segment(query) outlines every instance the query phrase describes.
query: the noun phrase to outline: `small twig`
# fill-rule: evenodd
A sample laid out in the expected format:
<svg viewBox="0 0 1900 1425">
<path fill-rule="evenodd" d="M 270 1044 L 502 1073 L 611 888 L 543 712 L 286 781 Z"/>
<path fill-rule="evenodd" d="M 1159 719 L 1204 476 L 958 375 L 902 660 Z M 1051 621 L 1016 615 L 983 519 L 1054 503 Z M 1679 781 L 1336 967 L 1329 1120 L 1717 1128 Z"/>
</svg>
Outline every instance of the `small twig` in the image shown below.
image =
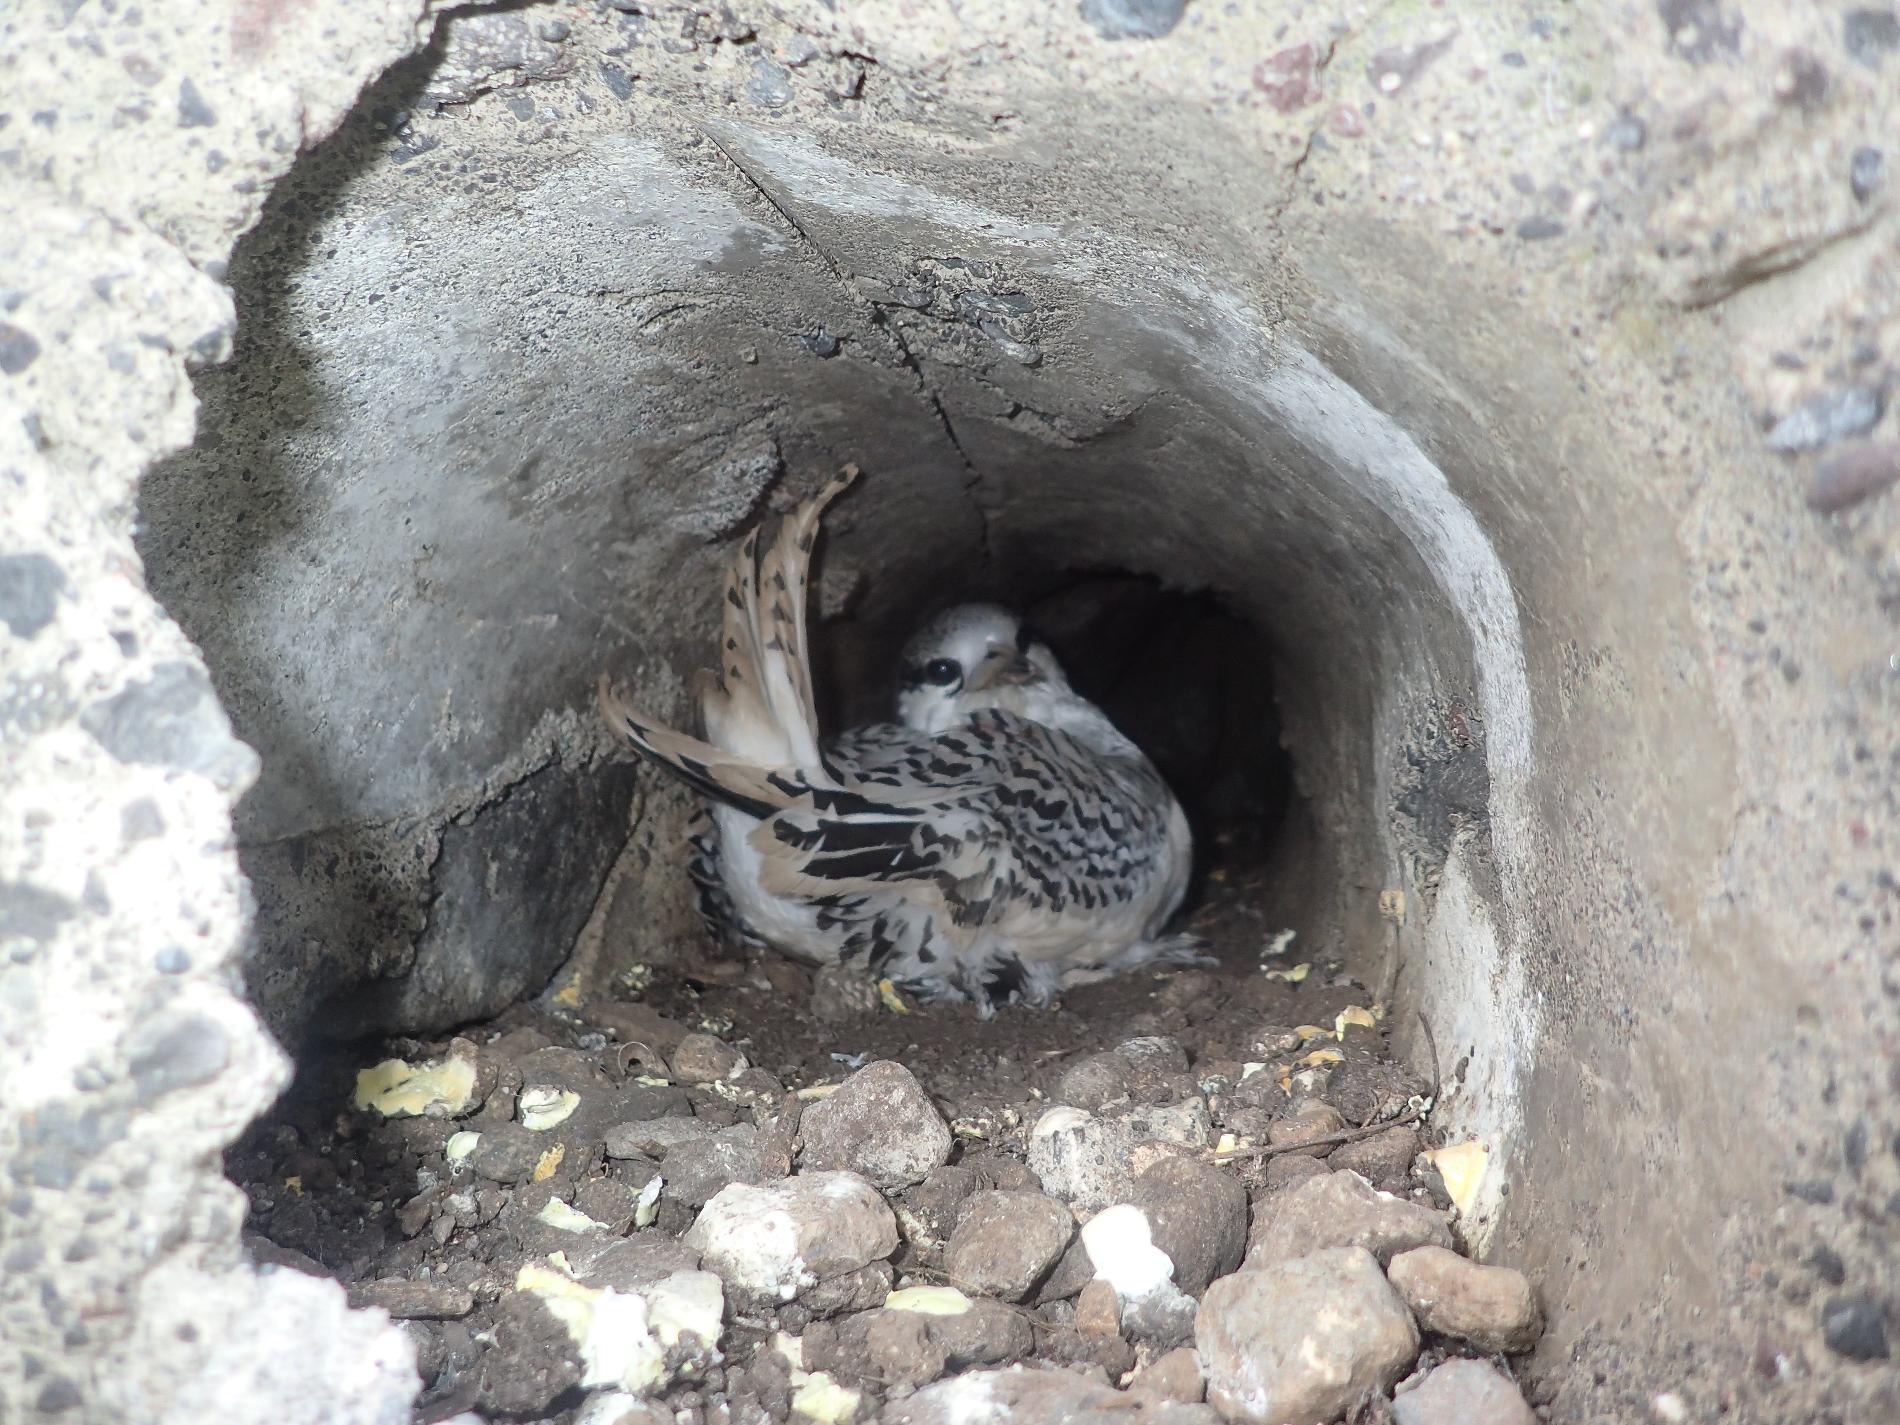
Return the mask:
<svg viewBox="0 0 1900 1425">
<path fill-rule="evenodd" d="M 1281 1145 L 1261 1145 L 1211 1153 L 1208 1161 L 1222 1163 L 1246 1159 L 1259 1159 L 1287 1153 L 1299 1153 L 1315 1147 L 1342 1144 L 1373 1136 L 1390 1128 L 1417 1122 L 1424 1116 L 1425 1108 L 1409 1107 L 1396 1116 L 1378 1123 Z"/>
<path fill-rule="evenodd" d="M 1433 1075 L 1430 1102 L 1435 1106 L 1438 1101 L 1442 1085 L 1439 1055 L 1434 1034 L 1428 1020 L 1421 1011 L 1415 1011 L 1428 1046 L 1432 1061 Z"/>
<path fill-rule="evenodd" d="M 1418 1122 L 1437 1104 L 1442 1081 L 1440 1076 L 1438 1052 L 1434 1034 L 1428 1021 L 1421 1011 L 1417 1016 L 1428 1045 L 1433 1067 L 1432 1090 L 1423 1104 L 1408 1108 L 1393 1118 L 1327 1135 L 1280 1145 L 1262 1145 L 1210 1153 L 1209 1161 L 1220 1163 L 1251 1159 L 1263 1159 L 1281 1154 L 1302 1152 L 1315 1147 L 1344 1144 L 1373 1136 L 1390 1128 Z"/>
</svg>

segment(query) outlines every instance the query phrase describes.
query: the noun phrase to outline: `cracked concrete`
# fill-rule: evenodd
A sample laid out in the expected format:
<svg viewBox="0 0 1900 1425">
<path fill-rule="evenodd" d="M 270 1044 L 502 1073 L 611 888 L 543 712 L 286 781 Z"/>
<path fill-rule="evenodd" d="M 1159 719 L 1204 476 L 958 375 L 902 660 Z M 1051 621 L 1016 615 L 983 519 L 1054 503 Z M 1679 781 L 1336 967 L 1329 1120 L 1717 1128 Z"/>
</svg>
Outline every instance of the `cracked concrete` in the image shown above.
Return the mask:
<svg viewBox="0 0 1900 1425">
<path fill-rule="evenodd" d="M 765 3 L 722 11 L 561 3 L 431 17 L 420 3 L 271 7 L 239 0 L 141 13 L 49 5 L 0 22 L 8 284 L 0 294 L 0 738 L 8 1263 L 0 1301 L 8 1417 L 402 1420 L 412 1382 L 399 1339 L 319 1284 L 245 1264 L 217 1155 L 287 1071 L 235 987 L 282 1036 L 456 1023 L 569 974 L 606 984 L 631 961 L 677 954 L 690 925 L 668 854 L 685 802 L 603 755 L 586 700 L 603 665 L 680 713 L 728 533 L 848 459 L 868 469 L 827 539 L 822 596 L 839 689 L 869 698 L 880 656 L 928 604 L 976 592 L 1032 597 L 1072 570 L 1124 569 L 1215 592 L 1268 636 L 1319 873 L 1277 908 L 1311 940 L 1381 965 L 1394 941 L 1379 895 L 1403 890 L 1396 998 L 1429 1013 L 1456 1078 L 1443 1119 L 1494 1150 L 1477 1233 L 1545 1282 L 1552 1326 L 1536 1365 L 1551 1420 L 1646 1419 L 1658 1391 L 1731 1419 L 1891 1418 L 1896 1373 L 1830 1353 L 1807 1254 L 1819 1242 L 1891 1313 L 1895 1263 L 1894 880 L 1895 373 L 1900 334 L 1894 155 L 1900 59 L 1866 5 L 1511 7 L 1188 5 L 1160 37 L 1107 39 L 1070 6 Z M 919 280 L 951 260 L 1006 275 L 987 290 Z"/>
</svg>

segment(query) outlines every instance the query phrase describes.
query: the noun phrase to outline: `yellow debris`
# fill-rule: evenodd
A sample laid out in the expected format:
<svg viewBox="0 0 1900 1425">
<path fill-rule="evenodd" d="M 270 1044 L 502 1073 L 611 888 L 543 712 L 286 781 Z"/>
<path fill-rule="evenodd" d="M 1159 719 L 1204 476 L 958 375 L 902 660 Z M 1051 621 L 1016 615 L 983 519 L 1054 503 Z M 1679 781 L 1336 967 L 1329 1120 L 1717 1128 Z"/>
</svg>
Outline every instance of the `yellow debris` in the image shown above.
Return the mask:
<svg viewBox="0 0 1900 1425">
<path fill-rule="evenodd" d="M 657 1216 L 658 1200 L 663 1189 L 664 1179 L 656 1173 L 642 1188 L 636 1201 L 635 1214 L 635 1227 L 643 1229 L 651 1225 Z"/>
<path fill-rule="evenodd" d="M 584 1232 L 602 1230 L 604 1225 L 558 1198 L 551 1198 L 536 1216 L 542 1223 L 560 1230 L 572 1232 Z"/>
<path fill-rule="evenodd" d="M 1298 1026 L 1292 1031 L 1302 1044 L 1313 1039 L 1328 1038 L 1333 1037 L 1333 1031 L 1321 1026 L 1309 1024 Z"/>
<path fill-rule="evenodd" d="M 540 1156 L 531 1175 L 531 1181 L 535 1183 L 543 1182 L 554 1175 L 565 1157 L 565 1144 L 557 1143 Z"/>
<path fill-rule="evenodd" d="M 967 1313 L 973 1307 L 970 1298 L 958 1289 L 948 1286 L 924 1285 L 898 1289 L 889 1293 L 884 1304 L 886 1309 L 933 1316 L 955 1316 Z"/>
<path fill-rule="evenodd" d="M 445 1143 L 444 1154 L 447 1161 L 452 1164 L 459 1164 L 464 1161 L 475 1151 L 481 1136 L 479 1132 L 464 1130 L 451 1135 Z"/>
<path fill-rule="evenodd" d="M 553 1002 L 567 1008 L 575 1008 L 580 1005 L 582 998 L 578 982 L 571 982 L 552 995 Z"/>
<path fill-rule="evenodd" d="M 1474 1140 L 1429 1150 L 1424 1156 L 1438 1171 L 1455 1206 L 1461 1215 L 1470 1215 L 1488 1166 L 1489 1149 L 1484 1145 Z"/>
<path fill-rule="evenodd" d="M 476 1067 L 468 1058 L 453 1056 L 421 1066 L 392 1058 L 358 1072 L 354 1100 L 357 1109 L 377 1112 L 387 1119 L 415 1116 L 456 1117 L 472 1105 L 476 1080 Z"/>
<path fill-rule="evenodd" d="M 1343 1055 L 1337 1050 L 1323 1047 L 1304 1056 L 1297 1062 L 1306 1067 L 1316 1067 L 1343 1062 Z"/>
<path fill-rule="evenodd" d="M 856 1415 L 862 1399 L 860 1392 L 841 1385 L 826 1372 L 821 1371 L 807 1374 L 795 1384 L 791 1399 L 791 1411 L 820 1425 L 846 1425 Z"/>
<path fill-rule="evenodd" d="M 1350 1006 L 1336 1015 L 1334 1037 L 1344 1041 L 1348 1027 L 1376 1028 L 1378 1019 L 1370 1009 L 1358 1006 Z"/>
<path fill-rule="evenodd" d="M 303 1183 L 301 1175 L 293 1175 L 285 1178 L 283 1182 L 284 1189 L 297 1196 L 301 1196 L 303 1192 Z"/>
<path fill-rule="evenodd" d="M 1304 981 L 1311 972 L 1312 966 L 1310 962 L 1300 962 L 1289 969 L 1281 970 L 1269 970 L 1264 972 L 1266 977 L 1296 985 Z"/>
<path fill-rule="evenodd" d="M 553 1128 L 571 1116 L 580 1103 L 579 1095 L 570 1090 L 542 1086 L 525 1089 L 521 1094 L 517 1106 L 517 1117 L 523 1126 L 533 1131 L 543 1131 Z"/>
</svg>

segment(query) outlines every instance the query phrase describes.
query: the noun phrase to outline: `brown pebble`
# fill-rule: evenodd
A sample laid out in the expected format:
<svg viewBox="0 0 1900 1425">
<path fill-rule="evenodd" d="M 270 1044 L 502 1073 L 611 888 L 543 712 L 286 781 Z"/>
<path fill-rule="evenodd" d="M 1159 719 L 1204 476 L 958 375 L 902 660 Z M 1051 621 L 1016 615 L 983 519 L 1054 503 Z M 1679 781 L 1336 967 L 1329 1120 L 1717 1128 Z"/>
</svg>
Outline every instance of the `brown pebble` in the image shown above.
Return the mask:
<svg viewBox="0 0 1900 1425">
<path fill-rule="evenodd" d="M 1422 1146 L 1418 1132 L 1408 1125 L 1398 1125 L 1365 1139 L 1342 1145 L 1329 1157 L 1328 1164 L 1333 1170 L 1358 1172 L 1379 1188 L 1389 1191 L 1399 1191 L 1409 1184 L 1411 1166 Z"/>
<path fill-rule="evenodd" d="M 672 1051 L 670 1057 L 675 1079 L 690 1085 L 715 1083 L 747 1067 L 747 1061 L 739 1050 L 710 1035 L 694 1033 L 686 1035 Z"/>
<path fill-rule="evenodd" d="M 1820 462 L 1809 481 L 1805 496 L 1808 508 L 1820 513 L 1833 513 L 1882 493 L 1900 480 L 1900 440 L 1867 441 L 1838 451 Z"/>
<path fill-rule="evenodd" d="M 1269 1128 L 1268 1143 L 1276 1148 L 1302 1152 L 1311 1157 L 1322 1158 L 1334 1151 L 1335 1144 L 1321 1143 L 1306 1149 L 1302 1145 L 1339 1133 L 1345 1128 L 1345 1121 L 1337 1110 L 1318 1100 L 1309 1100 L 1300 1104 Z"/>
<path fill-rule="evenodd" d="M 1520 1353 L 1534 1346 L 1542 1330 L 1541 1316 L 1530 1280 L 1515 1269 L 1480 1265 L 1442 1247 L 1425 1246 L 1394 1255 L 1388 1267 L 1388 1279 L 1426 1330 L 1468 1341 L 1488 1352 Z"/>
<path fill-rule="evenodd" d="M 1117 1337 L 1121 1334 L 1119 1299 L 1112 1285 L 1104 1279 L 1097 1278 L 1086 1285 L 1076 1299 L 1075 1328 L 1086 1336 Z"/>
<path fill-rule="evenodd" d="M 1204 1400 L 1205 1380 L 1198 1355 L 1192 1347 L 1180 1347 L 1162 1354 L 1139 1373 L 1129 1387 L 1129 1394 L 1157 1401 L 1195 1404 Z"/>
</svg>

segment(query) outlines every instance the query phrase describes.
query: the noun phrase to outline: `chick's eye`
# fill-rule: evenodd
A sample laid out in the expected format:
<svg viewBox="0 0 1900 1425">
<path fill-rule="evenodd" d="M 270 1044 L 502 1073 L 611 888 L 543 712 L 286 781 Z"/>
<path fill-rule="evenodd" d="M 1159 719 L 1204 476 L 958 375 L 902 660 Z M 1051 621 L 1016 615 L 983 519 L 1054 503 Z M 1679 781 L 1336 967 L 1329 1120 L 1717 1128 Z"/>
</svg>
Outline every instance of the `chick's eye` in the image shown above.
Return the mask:
<svg viewBox="0 0 1900 1425">
<path fill-rule="evenodd" d="M 961 669 L 956 661 L 948 658 L 940 658 L 931 661 L 925 665 L 923 672 L 925 681 L 935 685 L 946 686 L 958 681 L 961 676 Z"/>
</svg>

